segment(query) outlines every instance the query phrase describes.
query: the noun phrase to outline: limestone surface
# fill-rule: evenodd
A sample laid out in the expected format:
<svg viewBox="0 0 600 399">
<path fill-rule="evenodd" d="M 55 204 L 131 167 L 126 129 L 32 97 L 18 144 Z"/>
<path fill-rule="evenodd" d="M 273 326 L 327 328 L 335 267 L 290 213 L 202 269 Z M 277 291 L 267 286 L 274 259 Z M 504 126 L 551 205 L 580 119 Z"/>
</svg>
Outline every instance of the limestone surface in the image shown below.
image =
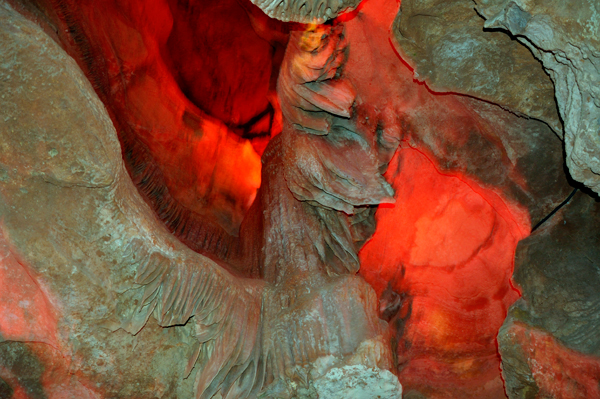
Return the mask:
<svg viewBox="0 0 600 399">
<path fill-rule="evenodd" d="M 558 0 L 542 1 L 475 0 L 478 12 L 486 18 L 485 27 L 491 29 L 502 29 L 511 35 L 528 48 L 541 63 L 554 83 L 555 95 L 564 125 L 564 134 L 566 161 L 571 176 L 597 193 L 600 193 L 600 86 L 598 82 L 600 78 L 600 5 L 595 0 L 585 0 L 574 2 L 566 2 Z"/>
<path fill-rule="evenodd" d="M 134 312 L 143 295 L 141 287 L 135 284 L 136 270 L 142 259 L 151 253 L 158 252 L 183 262 L 205 261 L 171 238 L 141 199 L 123 167 L 120 148 L 115 131 L 104 107 L 76 63 L 39 28 L 2 2 L 0 8 L 0 262 L 0 379 L 17 395 L 25 394 L 31 397 L 76 397 L 83 398 L 120 397 L 186 397 L 193 389 L 194 378 L 184 379 L 184 370 L 195 340 L 192 325 L 161 329 L 153 318 L 141 331 L 148 314 Z M 131 246 L 135 239 L 139 244 L 139 254 L 133 253 Z"/>
<path fill-rule="evenodd" d="M 276 270 L 267 282 L 236 277 L 209 259 L 190 250 L 168 232 L 137 191 L 125 169 L 116 133 L 106 110 L 76 63 L 50 37 L 3 2 L 0 6 L 0 80 L 2 87 L 0 108 L 0 389 L 15 396 L 102 398 L 156 397 L 175 398 L 254 398 L 280 375 L 285 376 L 295 365 L 304 366 L 319 357 L 337 355 L 342 367 L 350 362 L 384 370 L 391 367 L 391 353 L 384 333 L 386 324 L 377 318 L 375 292 L 354 270 L 328 274 L 312 242 L 304 243 L 303 227 L 317 234 L 324 230 L 309 204 L 300 203 L 287 188 L 277 162 L 264 169 L 277 177 L 265 188 L 275 211 L 265 213 L 269 255 L 280 254 L 273 264 Z M 339 228 L 356 228 L 343 218 Z M 354 236 L 345 238 L 356 252 Z M 390 373 L 383 373 L 387 382 L 396 378 Z M 335 230 L 320 238 L 331 240 Z"/>
<path fill-rule="evenodd" d="M 511 309 L 498 337 L 505 380 L 510 398 L 528 398 L 536 394 L 540 397 L 566 398 L 575 397 L 595 397 L 599 395 L 600 365 L 600 270 L 597 261 L 600 257 L 600 237 L 599 233 L 600 209 L 598 202 L 579 191 L 568 204 L 545 225 L 519 244 L 516 256 L 514 280 L 522 292 L 522 298 Z"/>
<path fill-rule="evenodd" d="M 528 49 L 501 32 L 484 30 L 484 21 L 475 11 L 472 0 L 429 0 L 423 1 L 403 0 L 392 30 L 399 52 L 414 70 L 415 79 L 425 82 L 434 92 L 459 93 L 494 103 L 516 114 L 545 121 L 559 136 L 562 136 L 562 126 L 555 101 L 553 84 L 539 62 Z"/>
</svg>

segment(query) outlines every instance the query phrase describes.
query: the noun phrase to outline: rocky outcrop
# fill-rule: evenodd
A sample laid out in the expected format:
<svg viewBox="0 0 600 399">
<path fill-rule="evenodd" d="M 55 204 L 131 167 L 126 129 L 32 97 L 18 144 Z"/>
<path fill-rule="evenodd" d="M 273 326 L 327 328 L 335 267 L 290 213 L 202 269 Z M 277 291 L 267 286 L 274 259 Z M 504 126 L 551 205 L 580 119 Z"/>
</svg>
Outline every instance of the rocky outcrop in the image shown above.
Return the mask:
<svg viewBox="0 0 600 399">
<path fill-rule="evenodd" d="M 252 2 L 262 9 L 268 15 L 273 18 L 283 21 L 290 21 L 304 23 L 322 23 L 337 16 L 342 13 L 353 9 L 357 7 L 361 0 L 302 0 L 298 1 L 286 0 L 252 0 Z"/>
<path fill-rule="evenodd" d="M 392 30 L 399 52 L 414 70 L 415 79 L 426 83 L 434 92 L 460 93 L 494 103 L 518 115 L 541 120 L 548 124 L 561 137 L 562 128 L 554 98 L 554 89 L 552 82 L 529 50 L 503 33 L 495 31 L 484 31 L 484 21 L 474 9 L 472 0 L 429 0 L 423 1 L 403 0 Z"/>
<path fill-rule="evenodd" d="M 565 183 L 562 169 L 565 161 L 573 178 L 598 191 L 599 128 L 598 121 L 598 2 L 550 2 L 478 0 L 462 1 L 403 1 L 393 31 L 400 53 L 414 70 L 414 76 L 435 92 L 458 93 L 486 100 L 527 119 L 497 112 L 493 105 L 466 98 L 460 100 L 473 112 L 492 125 L 492 134 L 502 142 L 507 155 L 515 160 L 530 191 L 517 202 L 525 204 L 524 198 L 531 195 L 532 204 L 544 198 L 554 198 L 544 209 L 548 212 L 558 205 L 555 194 L 560 192 L 564 200 L 571 189 Z M 600 312 L 598 265 L 600 242 L 598 234 L 598 203 L 580 191 L 561 212 L 542 224 L 532 236 L 520 242 L 517 250 L 514 279 L 523 297 L 512 306 L 498 336 L 506 393 L 512 398 L 550 397 L 554 398 L 595 397 L 599 395 L 598 323 Z M 473 144 L 479 151 L 468 150 L 471 144 L 453 145 L 466 132 L 454 135 L 443 133 L 450 129 L 439 128 L 435 133 L 428 133 L 420 117 L 421 126 L 413 124 L 419 147 L 429 147 L 443 168 L 465 170 L 467 174 L 498 187 L 511 174 L 485 163 L 496 156 L 481 146 L 483 137 L 491 138 L 481 128 Z M 533 118 L 546 121 L 564 141 L 566 157 L 563 161 L 558 140 L 553 144 L 536 130 Z M 396 296 L 404 308 L 412 302 L 412 317 L 398 317 L 405 337 L 410 331 L 416 298 L 404 293 Z M 545 220 L 543 213 L 535 211 L 535 206 L 528 206 L 532 228 Z M 403 260 L 403 285 L 411 285 L 411 266 Z M 388 219 L 382 216 L 378 230 L 393 238 L 392 229 L 384 229 Z M 554 96 L 564 125 L 564 135 L 555 111 Z M 438 126 L 455 123 L 439 122 Z M 477 122 L 479 128 L 487 123 Z"/>
<path fill-rule="evenodd" d="M 567 166 L 572 177 L 598 193 L 600 192 L 600 87 L 598 83 L 600 76 L 600 43 L 599 4 L 593 0 L 585 0 L 574 2 L 565 2 L 558 0 L 535 2 L 519 0 L 475 0 L 478 12 L 486 19 L 485 28 L 504 30 L 529 49 L 540 62 L 555 84 L 555 95 L 564 125 L 564 137 Z"/>
<path fill-rule="evenodd" d="M 523 297 L 511 309 L 498 338 L 506 387 L 510 398 L 550 397 L 554 398 L 595 397 L 599 396 L 600 366 L 600 268 L 598 261 L 600 257 L 600 207 L 598 203 L 582 192 L 578 192 L 568 204 L 545 225 L 519 244 L 516 256 L 514 280 L 521 290 Z"/>
<path fill-rule="evenodd" d="M 559 136 L 564 137 L 567 165 L 573 178 L 589 187 L 597 193 L 600 189 L 600 92 L 597 84 L 600 73 L 598 6 L 594 1 L 584 1 L 573 4 L 557 1 L 540 3 L 502 0 L 457 0 L 449 1 L 429 0 L 424 2 L 404 1 L 393 28 L 399 51 L 414 70 L 416 79 L 425 82 L 433 91 L 459 93 L 489 101 L 519 115 L 539 119 L 547 123 Z"/>
</svg>

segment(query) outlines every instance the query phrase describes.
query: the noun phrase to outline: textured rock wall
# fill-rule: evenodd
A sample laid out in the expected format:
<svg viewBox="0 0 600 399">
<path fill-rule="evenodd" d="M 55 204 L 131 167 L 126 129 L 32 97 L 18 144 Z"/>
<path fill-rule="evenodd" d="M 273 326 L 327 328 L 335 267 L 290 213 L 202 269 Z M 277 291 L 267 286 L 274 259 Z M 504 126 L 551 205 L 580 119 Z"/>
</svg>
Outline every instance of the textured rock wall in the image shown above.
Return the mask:
<svg viewBox="0 0 600 399">
<path fill-rule="evenodd" d="M 299 1 L 277 0 L 251 0 L 258 6 L 269 16 L 284 21 L 292 21 L 307 24 L 321 24 L 333 18 L 346 11 L 352 10 L 358 6 L 361 0 L 303 0 Z"/>
<path fill-rule="evenodd" d="M 253 365 L 257 291 L 228 278 L 210 261 L 191 252 L 167 234 L 138 196 L 119 161 L 118 142 L 105 111 L 76 65 L 34 26 L 3 5 L 0 44 L 7 62 L 1 65 L 0 158 L 0 335 L 0 394 L 75 394 L 79 397 L 189 397 L 193 391 L 193 376 L 186 379 L 186 362 L 196 354 L 209 371 L 199 383 L 208 392 L 217 392 L 222 381 L 246 393 L 251 383 L 239 384 L 218 371 L 222 368 Z M 437 94 L 413 81 L 413 72 L 402 64 L 389 42 L 391 22 L 398 9 L 395 2 L 371 0 L 346 25 L 351 51 L 344 71 L 356 89 L 355 122 L 376 136 L 394 130 L 401 144 L 387 176 L 396 190 L 396 206 L 378 211 L 379 230 L 360 256 L 363 275 L 379 294 L 381 316 L 390 321 L 390 332 L 395 339 L 396 368 L 411 397 L 505 397 L 493 339 L 517 293 L 509 283 L 515 245 L 572 191 L 563 174 L 561 142 L 546 124 L 557 130 L 560 126 L 547 95 L 550 86 L 534 59 L 499 33 L 492 39 L 476 34 L 482 22 L 464 2 L 405 2 L 392 32 L 410 59 L 410 50 L 419 56 L 413 67 L 446 94 Z M 500 335 L 504 375 L 510 397 L 529 397 L 536 393 L 557 397 L 594 396 L 597 377 L 597 344 L 593 337 L 597 322 L 597 267 L 579 255 L 597 259 L 598 236 L 583 233 L 597 229 L 595 205 L 585 196 L 577 217 L 565 217 L 563 225 L 588 227 L 559 233 L 560 223 L 539 232 L 520 248 L 518 278 L 524 298 L 513 307 Z M 166 65 L 153 63 L 142 54 L 157 47 L 156 37 L 140 35 L 130 25 L 113 25 L 107 18 L 95 26 L 112 40 L 129 39 L 121 48 L 101 34 L 99 44 L 110 56 L 107 69 L 131 119 L 126 122 L 146 135 L 145 140 L 173 171 L 181 167 L 176 135 L 159 135 L 178 125 L 191 138 L 185 143 L 227 143 L 225 126 L 201 115 L 164 81 Z M 205 327 L 221 316 L 236 335 L 228 336 L 219 357 L 197 352 L 199 338 L 213 342 L 216 335 L 202 332 L 202 322 L 195 328 L 174 317 L 170 307 L 185 308 L 164 286 L 186 291 L 161 266 L 164 259 L 189 278 L 195 270 L 209 270 L 223 280 L 213 288 L 224 293 L 220 306 L 204 317 Z M 307 369 L 297 368 L 284 386 L 271 386 L 266 395 L 284 392 L 313 397 L 316 390 L 345 392 L 335 381 L 337 374 L 355 375 L 347 366 L 327 371 L 328 359 L 322 359 L 324 372 L 306 386 Z M 316 303 L 340 304 L 333 292 L 352 292 L 343 297 L 364 296 L 371 309 L 374 301 L 367 285 L 354 279 L 350 285 L 341 280 L 307 296 Z M 310 313 L 310 302 L 282 310 L 282 321 L 272 323 L 271 341 L 289 344 L 291 354 L 304 350 L 284 337 L 292 323 Z M 467 35 L 476 54 L 493 51 L 495 63 L 457 50 L 461 35 Z M 159 214 L 176 231 L 189 228 L 173 210 Z M 131 171 L 138 183 L 147 184 L 141 160 Z M 378 352 L 377 342 L 358 350 L 355 357 Z M 215 235 L 208 239 L 225 252 L 232 248 Z M 160 189 L 148 183 L 145 193 L 162 200 Z M 161 275 L 146 291 L 134 284 Z M 82 3 L 84 12 L 101 19 L 92 4 Z M 228 152 L 242 154 L 244 147 L 229 141 Z M 250 307 L 236 306 L 231 297 L 243 297 Z M 328 323 L 336 313 L 332 309 L 323 312 Z M 157 306 L 156 320 L 148 317 L 151 306 Z M 162 148 L 174 145 L 174 152 L 160 155 Z M 272 300 L 270 317 L 281 309 Z M 348 328 L 348 323 L 334 321 L 334 328 Z M 501 81 L 510 78 L 518 84 L 504 86 Z M 454 93 L 485 99 L 499 106 Z M 135 313 L 136 305 L 146 305 L 143 312 Z"/>
<path fill-rule="evenodd" d="M 276 279 L 267 291 L 263 282 L 237 278 L 207 258 L 191 251 L 166 231 L 138 193 L 124 167 L 116 134 L 105 108 L 76 64 L 55 42 L 5 3 L 0 3 L 0 47 L 4 61 L 0 66 L 3 96 L 0 102 L 0 171 L 0 392 L 16 396 L 100 398 L 104 397 L 255 398 L 266 388 L 263 397 L 281 397 L 279 382 L 288 381 L 282 392 L 309 398 L 333 392 L 352 397 L 356 391 L 364 396 L 376 389 L 382 397 L 397 399 L 402 391 L 394 374 L 376 367 L 390 368 L 391 357 L 384 330 L 386 324 L 377 318 L 374 290 L 352 270 L 344 276 L 330 276 L 314 254 L 314 245 L 292 241 L 291 233 L 310 225 L 311 216 L 297 211 L 311 209 L 312 205 L 299 203 L 286 188 L 281 161 L 264 170 L 273 182 L 270 198 L 276 198 L 271 208 L 287 207 L 291 211 L 272 218 L 269 227 L 278 233 L 265 250 L 282 249 L 279 270 L 283 276 L 288 272 L 292 279 Z M 298 277 L 305 271 L 310 281 Z M 376 169 L 380 184 L 386 184 Z M 305 265 L 297 262 L 304 255 Z"/>
<path fill-rule="evenodd" d="M 75 62 L 37 26 L 24 18 L 2 1 L 0 5 L 0 83 L 0 357 L 0 389 L 17 397 L 80 398 L 124 397 L 191 397 L 195 378 L 185 379 L 185 368 L 197 342 L 192 324 L 164 329 L 153 318 L 143 327 L 149 315 L 148 309 L 138 312 L 143 296 L 143 288 L 135 284 L 136 270 L 141 263 L 159 256 L 178 264 L 201 269 L 207 260 L 187 249 L 167 232 L 140 197 L 124 169 L 116 133 L 104 106 Z"/>
<path fill-rule="evenodd" d="M 544 121 L 561 137 L 562 128 L 553 94 L 554 90 L 552 82 L 529 50 L 501 32 L 483 30 L 484 20 L 475 12 L 472 0 L 430 0 L 424 1 L 404 0 L 394 23 L 393 32 L 401 54 L 414 70 L 415 78 L 426 83 L 433 91 L 459 93 L 489 101 L 519 115 Z"/>
<path fill-rule="evenodd" d="M 478 12 L 486 19 L 485 27 L 491 29 L 501 29 L 513 36 L 530 50 L 541 63 L 555 85 L 555 95 L 564 125 L 564 136 L 567 166 L 572 177 L 598 193 L 600 192 L 600 89 L 598 82 L 600 75 L 600 5 L 595 0 L 585 0 L 574 2 L 566 2 L 558 0 L 542 1 L 475 0 Z"/>
<path fill-rule="evenodd" d="M 523 294 L 523 298 L 514 305 L 499 334 L 499 346 L 507 392 L 510 398 L 550 397 L 555 398 L 591 398 L 600 395 L 600 275 L 598 261 L 600 257 L 600 205 L 584 193 L 578 192 L 569 203 L 544 226 L 519 244 L 516 256 L 514 280 Z"/>
<path fill-rule="evenodd" d="M 572 188 L 565 184 L 562 170 L 564 162 L 573 178 L 598 192 L 599 127 L 598 122 L 598 3 L 593 1 L 570 2 L 481 0 L 469 1 L 404 1 L 394 25 L 394 34 L 399 52 L 414 70 L 414 76 L 436 92 L 452 92 L 486 100 L 523 117 L 543 120 L 564 140 L 565 160 L 560 156 L 560 147 L 548 147 L 541 151 L 554 153 L 554 160 L 547 162 L 536 156 L 526 157 L 520 162 L 527 184 L 540 189 L 538 200 L 560 191 L 564 199 Z M 516 255 L 515 283 L 523 297 L 512 306 L 498 337 L 506 393 L 512 398 L 550 397 L 554 398 L 597 397 L 599 380 L 597 344 L 598 318 L 598 268 L 597 203 L 580 191 L 561 214 L 546 221 L 534 235 L 520 243 Z M 509 153 L 520 152 L 513 146 L 518 142 L 542 150 L 534 137 L 547 144 L 538 134 L 524 127 L 532 121 L 508 122 L 508 117 L 491 112 L 490 104 L 482 105 L 475 100 L 465 100 L 470 109 L 514 133 L 509 134 L 510 139 L 501 139 Z M 469 161 L 467 168 L 485 180 L 499 182 L 488 172 L 494 169 L 475 153 L 458 157 Z M 438 153 L 446 153 L 443 137 L 438 134 L 425 141 Z M 544 213 L 533 213 L 529 206 L 533 227 L 544 220 Z M 564 127 L 564 134 L 557 116 L 554 96 Z M 564 185 L 548 185 L 558 177 Z"/>
<path fill-rule="evenodd" d="M 528 235 L 531 228 L 563 201 L 572 190 L 564 177 L 561 140 L 545 123 L 533 118 L 522 118 L 495 105 L 451 93 L 439 94 L 414 81 L 413 72 L 401 62 L 389 40 L 394 31 L 389 31 L 399 6 L 392 2 L 371 0 L 365 3 L 356 19 L 347 22 L 347 37 L 351 50 L 345 71 L 356 88 L 357 96 L 356 112 L 365 126 L 396 126 L 400 133 L 400 148 L 386 175 L 396 191 L 394 206 L 382 206 L 377 213 L 378 226 L 373 238 L 360 253 L 361 273 L 380 295 L 380 314 L 390 321 L 400 381 L 407 396 L 439 398 L 505 398 L 496 351 L 495 337 L 517 292 L 510 285 L 514 250 L 518 240 Z"/>
<path fill-rule="evenodd" d="M 126 166 L 139 190 L 167 227 L 191 248 L 237 266 L 234 260 L 238 255 L 236 244 L 241 221 L 251 205 L 260 184 L 260 154 L 270 136 L 271 128 L 277 131 L 273 107 L 267 96 L 271 83 L 273 46 L 254 31 L 253 21 L 265 30 L 263 36 L 279 33 L 272 41 L 274 46 L 278 40 L 285 42 L 287 35 L 251 19 L 238 2 L 196 4 L 186 16 L 184 4 L 165 0 L 146 2 L 142 6 L 136 2 L 125 3 L 112 1 L 34 1 L 44 14 L 41 21 L 55 30 L 62 46 L 77 61 L 106 107 L 118 133 Z M 235 30 L 225 29 L 226 35 L 214 27 L 192 29 L 206 25 L 206 19 L 217 25 L 234 23 Z M 262 135 L 256 150 L 249 138 Z M 242 273 L 252 274 L 251 266 L 244 263 Z M 220 57 L 216 55 L 223 46 L 229 50 Z M 243 53 L 248 62 L 235 62 Z M 196 34 L 198 43 L 185 39 Z M 232 9 L 229 15 L 222 9 L 227 6 Z M 201 70 L 202 78 L 193 78 Z"/>
</svg>

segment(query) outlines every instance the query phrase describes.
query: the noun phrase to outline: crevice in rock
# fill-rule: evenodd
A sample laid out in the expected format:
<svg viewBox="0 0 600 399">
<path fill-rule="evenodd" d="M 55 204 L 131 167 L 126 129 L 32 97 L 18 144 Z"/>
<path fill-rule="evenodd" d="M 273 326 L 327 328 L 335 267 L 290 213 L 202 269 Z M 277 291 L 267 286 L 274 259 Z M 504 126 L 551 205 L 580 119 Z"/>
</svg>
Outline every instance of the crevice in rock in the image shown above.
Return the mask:
<svg viewBox="0 0 600 399">
<path fill-rule="evenodd" d="M 531 233 L 535 232 L 538 229 L 563 207 L 568 204 L 573 197 L 579 189 L 575 188 L 565 200 L 561 203 L 553 210 L 546 216 L 542 219 L 532 228 Z"/>
</svg>

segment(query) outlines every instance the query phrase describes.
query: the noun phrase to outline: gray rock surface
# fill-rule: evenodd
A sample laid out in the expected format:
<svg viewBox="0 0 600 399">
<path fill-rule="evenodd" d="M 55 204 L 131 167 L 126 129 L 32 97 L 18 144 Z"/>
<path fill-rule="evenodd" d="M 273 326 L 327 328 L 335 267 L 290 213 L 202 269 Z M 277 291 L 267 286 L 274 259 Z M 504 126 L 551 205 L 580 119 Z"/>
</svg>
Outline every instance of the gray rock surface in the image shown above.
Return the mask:
<svg viewBox="0 0 600 399">
<path fill-rule="evenodd" d="M 566 346 L 583 353 L 600 357 L 600 277 L 600 204 L 582 192 L 578 192 L 561 213 L 554 216 L 548 226 L 543 225 L 535 234 L 519 243 L 515 263 L 514 281 L 522 290 L 522 300 L 519 307 L 528 314 L 528 323 L 549 332 Z"/>
<path fill-rule="evenodd" d="M 258 7 L 271 17 L 283 21 L 290 21 L 302 23 L 322 23 L 337 16 L 346 11 L 352 10 L 358 6 L 361 0 L 302 0 L 298 1 L 278 0 L 252 0 Z"/>
<path fill-rule="evenodd" d="M 519 244 L 516 256 L 514 280 L 522 292 L 522 298 L 512 306 L 498 337 L 507 392 L 510 398 L 552 397 L 556 398 L 579 397 L 595 397 L 600 379 L 600 269 L 600 203 L 579 191 L 565 207 L 531 236 Z"/>
<path fill-rule="evenodd" d="M 542 62 L 544 68 L 554 82 L 556 99 L 564 125 L 564 136 L 567 166 L 573 178 L 589 187 L 597 193 L 600 193 L 600 84 L 600 4 L 594 0 L 586 0 L 565 2 L 560 0 L 541 1 L 515 0 L 475 0 L 478 12 L 486 19 L 485 27 L 491 29 L 500 29 L 505 31 L 524 45 Z"/>
<path fill-rule="evenodd" d="M 315 386 L 319 397 L 334 399 L 344 399 L 348 398 L 361 399 L 369 399 L 373 398 L 388 399 L 400 399 L 402 396 L 402 389 L 395 376 L 390 371 L 382 370 L 370 369 L 362 365 L 351 365 L 329 370 L 323 377 L 316 381 Z"/>
<path fill-rule="evenodd" d="M 489 101 L 519 115 L 538 119 L 547 123 L 561 137 L 562 128 L 554 98 L 554 90 L 552 82 L 542 68 L 540 64 L 525 47 L 500 32 L 483 31 L 484 20 L 476 13 L 472 0 L 403 0 L 392 30 L 399 52 L 414 70 L 415 78 L 426 83 L 433 91 L 459 93 Z"/>
<path fill-rule="evenodd" d="M 339 359 L 329 356 L 317 359 L 310 367 L 296 368 L 294 374 L 287 378 L 278 380 L 259 396 L 259 399 L 283 398 L 298 399 L 317 399 L 321 398 L 334 399 L 398 399 L 402 398 L 402 388 L 396 376 L 389 371 L 358 364 L 339 365 Z"/>
</svg>

